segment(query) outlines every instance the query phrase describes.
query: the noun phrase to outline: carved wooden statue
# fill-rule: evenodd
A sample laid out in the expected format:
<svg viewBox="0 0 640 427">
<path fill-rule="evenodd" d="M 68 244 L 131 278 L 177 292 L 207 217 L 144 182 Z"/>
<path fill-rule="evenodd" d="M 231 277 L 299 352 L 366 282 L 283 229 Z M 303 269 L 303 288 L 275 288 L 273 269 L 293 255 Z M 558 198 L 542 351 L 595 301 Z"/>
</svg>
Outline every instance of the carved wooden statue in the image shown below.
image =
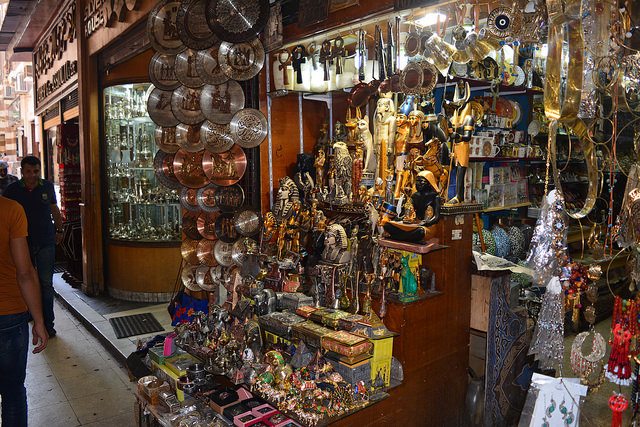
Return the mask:
<svg viewBox="0 0 640 427">
<path fill-rule="evenodd" d="M 382 96 L 378 101 L 375 114 L 374 129 L 374 146 L 379 154 L 378 159 L 377 177 L 379 177 L 386 182 L 386 178 L 390 171 L 393 171 L 389 164 L 393 154 L 393 145 L 395 137 L 395 106 L 393 100 Z"/>
</svg>

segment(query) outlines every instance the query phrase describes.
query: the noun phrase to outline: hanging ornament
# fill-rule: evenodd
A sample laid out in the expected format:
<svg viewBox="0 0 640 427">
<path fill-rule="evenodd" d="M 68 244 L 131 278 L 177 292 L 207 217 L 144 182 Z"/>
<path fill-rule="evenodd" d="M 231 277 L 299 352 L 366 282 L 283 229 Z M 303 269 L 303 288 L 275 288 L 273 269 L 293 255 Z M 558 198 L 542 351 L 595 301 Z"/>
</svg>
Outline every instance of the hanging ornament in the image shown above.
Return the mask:
<svg viewBox="0 0 640 427">
<path fill-rule="evenodd" d="M 623 394 L 614 392 L 609 401 L 609 406 L 612 411 L 612 418 L 611 427 L 622 427 L 622 413 L 628 408 L 629 402 Z"/>
<path fill-rule="evenodd" d="M 536 360 L 539 360 L 541 369 L 553 369 L 557 368 L 562 364 L 564 349 L 564 324 L 563 320 L 564 314 L 562 299 L 563 297 L 562 288 L 558 277 L 553 277 L 547 285 L 545 294 L 542 297 L 542 304 L 541 308 L 529 353 L 534 355 Z"/>
<path fill-rule="evenodd" d="M 522 16 L 516 11 L 506 7 L 499 7 L 492 10 L 487 17 L 487 28 L 490 33 L 496 37 L 504 39 L 509 38 L 518 33 L 522 25 Z"/>
<path fill-rule="evenodd" d="M 635 300 L 623 300 L 616 295 L 614 302 L 614 309 L 612 319 L 612 338 L 610 342 L 611 347 L 611 351 L 607 365 L 605 366 L 607 379 L 617 384 L 626 386 L 631 384 L 631 368 L 630 361 L 631 357 L 637 354 L 636 344 L 637 340 L 637 305 Z"/>
<path fill-rule="evenodd" d="M 589 391 L 596 391 L 604 381 L 604 357 L 606 353 L 606 342 L 603 336 L 595 330 L 588 332 L 583 332 L 577 335 L 572 345 L 570 357 L 571 367 L 574 373 L 580 378 L 581 384 L 589 386 Z M 589 337 L 591 337 L 591 352 L 586 355 L 583 352 L 583 346 Z"/>
</svg>

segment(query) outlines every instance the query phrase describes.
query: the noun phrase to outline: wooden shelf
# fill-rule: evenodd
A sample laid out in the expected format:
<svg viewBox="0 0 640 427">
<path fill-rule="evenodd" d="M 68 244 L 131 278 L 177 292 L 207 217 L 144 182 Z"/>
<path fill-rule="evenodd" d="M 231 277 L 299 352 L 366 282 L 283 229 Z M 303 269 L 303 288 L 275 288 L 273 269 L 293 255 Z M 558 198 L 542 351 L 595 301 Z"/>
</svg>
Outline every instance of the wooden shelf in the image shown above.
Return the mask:
<svg viewBox="0 0 640 427">
<path fill-rule="evenodd" d="M 517 208 L 526 207 L 530 206 L 532 204 L 529 202 L 525 202 L 527 203 L 523 203 L 512 205 L 504 206 L 492 207 L 485 209 L 483 209 L 483 212 L 487 213 L 488 212 L 493 212 L 505 210 L 508 210 Z"/>
</svg>

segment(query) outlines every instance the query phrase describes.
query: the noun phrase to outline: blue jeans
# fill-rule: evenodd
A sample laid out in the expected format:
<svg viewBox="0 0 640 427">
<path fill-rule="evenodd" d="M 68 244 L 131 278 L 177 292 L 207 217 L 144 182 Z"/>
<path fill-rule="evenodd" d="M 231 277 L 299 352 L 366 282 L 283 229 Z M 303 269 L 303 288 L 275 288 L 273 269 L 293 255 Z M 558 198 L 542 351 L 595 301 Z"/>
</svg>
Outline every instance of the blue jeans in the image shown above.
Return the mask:
<svg viewBox="0 0 640 427">
<path fill-rule="evenodd" d="M 41 246 L 37 245 L 30 245 L 30 251 L 33 264 L 37 271 L 41 288 L 42 306 L 45 326 L 50 333 L 54 328 L 54 297 L 55 293 L 52 281 L 55 259 L 55 244 Z"/>
<path fill-rule="evenodd" d="M 18 314 L 0 315 L 0 393 L 2 412 L 1 426 L 27 427 L 27 406 L 26 391 L 24 384 L 26 372 L 29 332 L 28 327 L 28 312 Z"/>
</svg>

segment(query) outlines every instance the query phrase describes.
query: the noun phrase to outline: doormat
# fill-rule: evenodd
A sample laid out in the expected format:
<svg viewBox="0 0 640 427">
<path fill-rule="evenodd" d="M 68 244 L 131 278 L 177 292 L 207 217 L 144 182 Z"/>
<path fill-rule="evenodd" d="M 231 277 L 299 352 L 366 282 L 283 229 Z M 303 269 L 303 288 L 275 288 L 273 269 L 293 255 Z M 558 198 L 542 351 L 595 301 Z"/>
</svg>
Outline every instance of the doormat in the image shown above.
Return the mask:
<svg viewBox="0 0 640 427">
<path fill-rule="evenodd" d="M 142 335 L 154 332 L 159 332 L 165 330 L 153 315 L 152 313 L 145 313 L 141 314 L 138 314 L 112 318 L 108 319 L 118 339 L 133 336 Z"/>
</svg>

